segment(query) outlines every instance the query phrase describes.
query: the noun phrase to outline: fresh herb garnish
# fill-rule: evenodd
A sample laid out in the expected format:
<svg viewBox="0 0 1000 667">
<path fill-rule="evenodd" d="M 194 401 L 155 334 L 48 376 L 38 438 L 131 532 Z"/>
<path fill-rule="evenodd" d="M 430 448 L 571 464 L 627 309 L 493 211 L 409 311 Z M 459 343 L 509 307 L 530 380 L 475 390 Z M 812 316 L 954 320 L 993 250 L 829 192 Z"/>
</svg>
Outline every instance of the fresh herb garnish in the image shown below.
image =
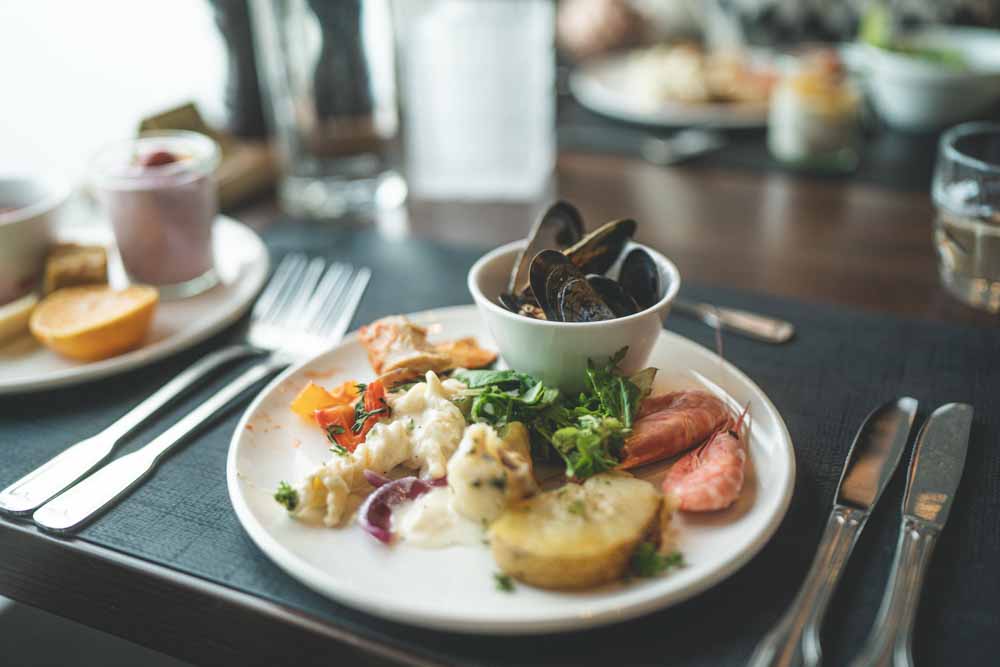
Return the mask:
<svg viewBox="0 0 1000 667">
<path fill-rule="evenodd" d="M 295 510 L 299 502 L 298 492 L 289 484 L 285 481 L 281 481 L 275 494 L 274 498 L 277 502 L 285 507 L 289 511 Z"/>
<path fill-rule="evenodd" d="M 497 590 L 504 592 L 514 592 L 515 589 L 513 581 L 509 575 L 498 573 L 494 573 L 494 578 Z"/>
<path fill-rule="evenodd" d="M 478 370 L 458 372 L 453 376 L 468 387 L 456 395 L 454 401 L 472 422 L 484 422 L 498 428 L 515 421 L 521 422 L 529 429 L 534 457 L 546 460 L 556 453 L 566 462 L 566 475 L 580 479 L 614 468 L 619 462 L 624 441 L 638 412 L 639 404 L 651 391 L 655 369 L 647 369 L 629 378 L 621 374 L 618 365 L 628 352 L 624 347 L 600 367 L 590 362 L 586 371 L 587 391 L 573 397 L 564 395 L 530 375 L 511 370 Z"/>
<path fill-rule="evenodd" d="M 505 490 L 507 485 L 507 481 L 505 477 L 498 476 L 489 479 L 489 484 L 498 490 L 503 491 Z"/>
<path fill-rule="evenodd" d="M 335 443 L 334 445 L 330 447 L 330 451 L 341 456 L 350 456 L 350 451 L 346 448 L 341 445 Z"/>
<path fill-rule="evenodd" d="M 329 441 L 339 446 L 335 437 L 335 436 L 345 434 L 345 429 L 341 426 L 337 424 L 331 424 L 326 427 L 326 434 Z"/>
<path fill-rule="evenodd" d="M 363 383 L 357 383 L 359 397 L 355 405 L 355 420 L 350 430 L 356 434 L 361 433 L 368 418 L 376 415 L 388 413 L 389 409 L 384 397 L 380 398 L 381 407 L 371 410 L 366 410 L 365 405 L 365 395 L 368 385 Z"/>
<path fill-rule="evenodd" d="M 632 574 L 641 577 L 651 577 L 659 575 L 669 569 L 683 567 L 684 563 L 683 555 L 679 552 L 673 552 L 666 555 L 660 554 L 655 545 L 649 542 L 642 542 L 632 556 L 630 563 L 630 570 Z"/>
<path fill-rule="evenodd" d="M 576 499 L 570 503 L 568 507 L 568 511 L 573 514 L 582 516 L 585 512 L 585 506 L 584 502 L 580 499 Z"/>
</svg>

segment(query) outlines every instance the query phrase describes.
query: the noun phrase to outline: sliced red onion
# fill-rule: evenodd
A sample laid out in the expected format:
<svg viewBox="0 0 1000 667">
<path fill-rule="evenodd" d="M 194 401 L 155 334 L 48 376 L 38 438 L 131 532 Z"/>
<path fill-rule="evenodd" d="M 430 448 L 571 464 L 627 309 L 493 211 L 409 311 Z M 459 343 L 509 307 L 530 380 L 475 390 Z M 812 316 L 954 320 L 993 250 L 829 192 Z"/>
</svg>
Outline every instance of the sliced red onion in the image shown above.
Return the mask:
<svg viewBox="0 0 1000 667">
<path fill-rule="evenodd" d="M 369 484 L 377 488 L 389 483 L 393 480 L 370 469 L 363 470 L 363 474 Z"/>
<path fill-rule="evenodd" d="M 426 493 L 434 486 L 441 485 L 435 480 L 423 480 L 409 476 L 379 484 L 358 509 L 358 522 L 363 530 L 384 543 L 390 543 L 392 538 L 391 525 L 392 507 L 408 500 L 413 500 Z M 369 475 L 369 471 L 365 469 L 364 474 L 369 483 L 376 484 Z M 382 476 L 372 472 L 375 481 L 381 482 Z"/>
</svg>

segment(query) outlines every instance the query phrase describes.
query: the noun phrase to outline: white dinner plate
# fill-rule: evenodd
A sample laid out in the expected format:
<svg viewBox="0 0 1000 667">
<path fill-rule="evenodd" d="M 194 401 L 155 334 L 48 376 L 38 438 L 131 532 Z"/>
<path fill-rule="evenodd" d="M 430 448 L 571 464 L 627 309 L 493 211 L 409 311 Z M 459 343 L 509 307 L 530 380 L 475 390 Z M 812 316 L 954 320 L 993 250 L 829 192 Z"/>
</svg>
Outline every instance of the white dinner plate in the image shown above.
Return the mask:
<svg viewBox="0 0 1000 667">
<path fill-rule="evenodd" d="M 721 128 L 752 128 L 767 126 L 768 104 L 744 104 L 726 103 L 686 104 L 645 100 L 635 94 L 628 84 L 628 55 L 614 55 L 589 61 L 574 69 L 569 78 L 570 89 L 574 96 L 583 106 L 602 115 L 625 121 L 663 127 L 698 126 Z"/>
<path fill-rule="evenodd" d="M 232 438 L 227 463 L 228 490 L 238 518 L 251 538 L 276 564 L 305 585 L 340 602 L 382 617 L 448 631 L 509 634 L 572 630 L 627 619 L 680 602 L 724 579 L 755 555 L 773 533 L 787 510 L 794 482 L 795 466 L 792 444 L 783 420 L 765 394 L 739 370 L 700 346 L 673 333 L 663 332 L 649 362 L 660 369 L 656 390 L 703 386 L 696 373 L 721 387 L 742 405 L 749 402 L 753 425 L 750 446 L 752 469 L 742 496 L 735 506 L 723 512 L 677 517 L 678 544 L 687 565 L 654 579 L 638 579 L 586 592 L 562 593 L 542 590 L 518 583 L 514 593 L 498 591 L 493 576 L 497 568 L 486 545 L 425 549 L 399 543 L 386 547 L 353 524 L 337 530 L 296 522 L 271 498 L 280 481 L 299 482 L 331 456 L 324 434 L 288 410 L 291 399 L 311 379 L 327 386 L 349 379 L 366 380 L 374 375 L 357 335 L 348 336 L 340 346 L 280 375 L 260 394 L 244 414 Z M 411 314 L 412 321 L 435 326 L 441 339 L 475 335 L 484 346 L 493 344 L 473 305 Z M 659 473 L 647 473 L 652 480 L 663 476 Z"/>
<path fill-rule="evenodd" d="M 78 362 L 61 357 L 36 342 L 27 334 L 0 347 L 0 395 L 20 393 L 73 385 L 120 373 L 155 361 L 194 345 L 234 322 L 246 311 L 267 277 L 269 265 L 267 249 L 257 234 L 246 226 L 228 217 L 220 216 L 213 225 L 213 245 L 216 267 L 220 280 L 218 285 L 197 296 L 159 303 L 149 335 L 141 348 L 98 362 Z M 64 235 L 65 240 L 110 244 L 109 234 L 103 226 L 90 226 Z M 122 286 L 125 280 L 117 263 L 109 258 L 111 285 Z"/>
</svg>

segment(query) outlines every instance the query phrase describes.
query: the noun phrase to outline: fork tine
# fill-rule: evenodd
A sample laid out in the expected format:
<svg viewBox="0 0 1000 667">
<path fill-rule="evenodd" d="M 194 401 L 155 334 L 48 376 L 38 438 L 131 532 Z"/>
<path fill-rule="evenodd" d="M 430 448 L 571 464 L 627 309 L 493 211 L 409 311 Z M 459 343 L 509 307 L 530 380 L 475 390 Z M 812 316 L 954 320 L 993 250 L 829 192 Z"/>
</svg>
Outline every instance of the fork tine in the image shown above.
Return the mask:
<svg viewBox="0 0 1000 667">
<path fill-rule="evenodd" d="M 312 324 L 317 321 L 320 312 L 324 311 L 331 301 L 335 301 L 343 291 L 347 280 L 352 272 L 351 266 L 343 263 L 332 263 L 327 270 L 311 298 L 302 319 L 306 329 L 310 329 Z"/>
<path fill-rule="evenodd" d="M 349 288 L 351 279 L 355 268 L 349 264 L 342 264 L 343 270 L 340 279 L 329 294 L 325 296 L 321 302 L 317 299 L 317 307 L 307 325 L 309 333 L 322 336 L 323 332 L 320 326 L 329 318 L 331 313 L 339 309 L 344 300 Z"/>
<path fill-rule="evenodd" d="M 346 292 L 342 303 L 332 315 L 336 315 L 336 318 L 328 317 L 326 321 L 322 323 L 320 333 L 326 338 L 337 341 L 345 334 L 352 320 L 371 277 L 371 270 L 363 266 L 355 274 Z"/>
<path fill-rule="evenodd" d="M 307 266 L 307 258 L 303 255 L 298 255 L 293 261 L 282 286 L 274 301 L 266 311 L 262 319 L 270 323 L 287 322 L 290 306 L 294 301 L 301 278 Z"/>
<path fill-rule="evenodd" d="M 317 256 L 309 262 L 297 286 L 296 292 L 289 306 L 286 316 L 288 323 L 294 326 L 300 326 L 306 323 L 303 315 L 315 289 L 325 269 L 325 260 Z"/>
<path fill-rule="evenodd" d="M 279 264 L 271 278 L 260 295 L 252 311 L 252 315 L 253 319 L 257 319 L 263 316 L 264 312 L 270 307 L 284 285 L 289 271 L 297 254 L 286 254 Z"/>
</svg>

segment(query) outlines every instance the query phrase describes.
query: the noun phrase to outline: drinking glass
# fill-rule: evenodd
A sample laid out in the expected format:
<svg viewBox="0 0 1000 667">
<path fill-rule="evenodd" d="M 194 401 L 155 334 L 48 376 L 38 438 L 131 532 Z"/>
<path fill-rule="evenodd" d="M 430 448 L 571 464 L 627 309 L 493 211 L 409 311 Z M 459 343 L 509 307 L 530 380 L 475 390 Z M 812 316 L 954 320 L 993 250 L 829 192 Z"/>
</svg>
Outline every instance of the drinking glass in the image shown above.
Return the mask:
<svg viewBox="0 0 1000 667">
<path fill-rule="evenodd" d="M 1000 312 L 1000 123 L 975 122 L 959 125 L 945 132 L 940 140 L 932 190 L 937 210 L 934 233 L 934 240 L 939 259 L 939 273 L 944 286 L 954 295 L 966 304 L 995 313 Z"/>
<path fill-rule="evenodd" d="M 392 168 L 394 139 L 397 132 L 392 36 L 390 11 L 386 0 L 254 0 L 252 6 L 256 55 L 266 98 L 266 110 L 275 135 L 283 175 L 278 192 L 283 206 L 289 213 L 313 217 L 335 217 L 399 205 L 406 198 L 406 185 Z"/>
<path fill-rule="evenodd" d="M 400 82 L 407 179 L 414 193 L 427 198 L 525 200 L 537 198 L 548 185 L 555 158 L 555 68 L 554 39 L 555 3 L 547 0 L 427 0 L 420 2 L 397 0 L 393 4 Z"/>
<path fill-rule="evenodd" d="M 212 224 L 218 213 L 217 192 L 214 173 L 220 158 L 220 149 L 214 141 L 205 135 L 186 131 L 157 131 L 108 145 L 99 152 L 91 165 L 92 180 L 98 197 L 110 220 L 123 268 L 131 281 L 157 286 L 164 299 L 185 297 L 200 293 L 214 286 L 219 281 L 213 263 Z"/>
</svg>

